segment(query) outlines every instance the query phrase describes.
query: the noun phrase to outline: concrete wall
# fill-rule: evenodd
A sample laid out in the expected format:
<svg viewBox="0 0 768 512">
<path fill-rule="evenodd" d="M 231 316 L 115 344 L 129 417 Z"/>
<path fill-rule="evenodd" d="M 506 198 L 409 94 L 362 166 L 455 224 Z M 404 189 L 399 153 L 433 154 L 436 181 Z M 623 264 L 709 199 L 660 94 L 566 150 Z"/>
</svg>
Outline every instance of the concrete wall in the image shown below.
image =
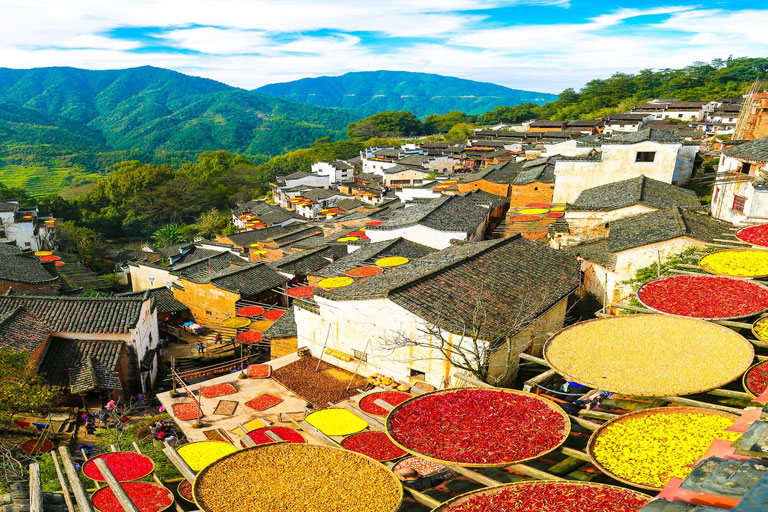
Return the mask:
<svg viewBox="0 0 768 512">
<path fill-rule="evenodd" d="M 648 141 L 629 145 L 609 144 L 602 144 L 602 161 L 556 161 L 555 166 L 555 187 L 552 200 L 555 203 L 573 203 L 581 192 L 589 188 L 637 177 L 641 175 L 667 183 L 673 183 L 676 175 L 684 177 L 686 172 L 678 166 L 678 152 L 683 144 L 663 144 Z M 635 162 L 637 152 L 656 152 L 654 162 Z M 688 160 L 687 152 L 681 158 Z"/>
<path fill-rule="evenodd" d="M 178 277 L 172 275 L 168 270 L 148 266 L 140 264 L 128 264 L 130 274 L 132 291 L 141 291 L 164 286 L 169 286 L 173 283 L 178 281 Z"/>
</svg>

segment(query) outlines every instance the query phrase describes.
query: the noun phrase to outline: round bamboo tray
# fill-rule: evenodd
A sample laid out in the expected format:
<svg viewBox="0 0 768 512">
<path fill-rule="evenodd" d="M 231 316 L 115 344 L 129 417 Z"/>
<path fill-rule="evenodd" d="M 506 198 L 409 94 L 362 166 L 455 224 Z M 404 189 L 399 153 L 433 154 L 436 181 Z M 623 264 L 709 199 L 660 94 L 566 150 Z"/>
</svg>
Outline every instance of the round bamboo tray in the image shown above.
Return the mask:
<svg viewBox="0 0 768 512">
<path fill-rule="evenodd" d="M 768 323 L 768 315 L 763 315 L 753 322 L 752 326 L 751 327 L 751 331 L 755 338 L 761 341 L 768 343 L 768 339 L 766 339 L 759 335 L 759 334 L 756 329 L 757 324 L 764 321 Z"/>
<path fill-rule="evenodd" d="M 608 318 L 598 318 L 577 323 L 559 330 L 543 346 L 543 356 L 551 368 L 566 379 L 593 388 L 627 395 L 642 396 L 678 396 L 705 392 L 725 385 L 739 378 L 754 361 L 754 346 L 740 334 L 724 326 L 694 318 L 661 314 L 625 315 Z M 691 367 L 680 364 L 679 355 L 670 354 L 669 360 L 630 358 L 633 366 L 608 368 L 601 374 L 598 358 L 602 352 L 607 365 L 617 360 L 617 354 L 633 342 L 654 342 L 663 355 L 669 353 L 669 346 L 679 347 L 681 343 L 671 343 L 681 340 L 663 339 L 653 333 L 653 323 L 657 320 L 663 324 L 670 321 L 688 323 L 690 329 L 707 335 L 710 340 L 719 333 L 733 338 L 734 352 L 738 347 L 743 353 L 743 364 L 735 365 L 730 375 L 719 378 L 704 379 L 695 386 L 691 385 L 690 380 L 681 380 L 654 391 L 643 390 L 646 379 L 627 380 L 626 375 L 638 374 L 642 377 L 648 364 L 654 364 L 674 372 L 700 371 L 701 354 L 691 354 L 690 361 Z M 566 343 L 564 351 L 572 354 L 584 345 L 584 334 L 572 334 L 583 327 L 598 323 L 606 324 L 606 331 L 593 335 L 600 338 L 600 345 L 591 348 L 602 351 L 591 357 L 594 364 L 588 365 L 584 371 L 574 371 L 574 363 L 567 357 L 552 356 L 553 346 L 559 343 Z M 637 322 L 637 339 L 612 339 L 607 336 L 611 322 Z M 676 334 L 672 326 L 660 325 L 657 329 L 672 336 Z M 561 342 L 559 338 L 571 333 L 571 339 Z M 653 346 L 648 346 L 644 351 L 652 352 Z M 647 326 L 649 331 L 642 331 Z"/>
<path fill-rule="evenodd" d="M 598 469 L 606 475 L 624 484 L 647 490 L 658 491 L 664 487 L 655 487 L 644 484 L 631 481 L 617 475 L 602 465 L 595 455 L 594 450 L 595 444 L 600 437 L 610 425 L 628 422 L 635 418 L 665 413 L 692 413 L 725 417 L 731 419 L 735 422 L 738 420 L 738 416 L 717 410 L 694 407 L 659 407 L 639 411 L 622 415 L 603 424 L 591 434 L 586 450 L 592 464 Z"/>
<path fill-rule="evenodd" d="M 151 470 L 131 480 L 121 480 L 116 474 L 115 476 L 119 482 L 123 482 L 136 481 L 149 475 L 155 471 L 155 463 L 151 458 L 144 455 L 133 452 L 110 452 L 92 457 L 86 460 L 82 465 L 82 470 L 84 475 L 92 480 L 100 482 L 106 482 L 102 475 L 102 479 L 96 479 L 89 476 L 84 472 L 87 465 L 96 459 L 101 458 L 107 455 L 122 454 L 131 454 L 129 455 L 140 457 L 150 462 L 152 466 Z"/>
<path fill-rule="evenodd" d="M 677 315 L 653 308 L 644 302 L 641 297 L 642 290 L 653 283 L 663 280 L 672 279 L 678 276 L 664 277 L 655 279 L 644 284 L 636 292 L 637 299 L 643 306 L 650 310 L 660 314 L 710 321 L 731 320 L 735 320 L 752 317 L 765 312 L 768 308 L 757 310 L 748 314 L 742 315 L 727 316 L 721 317 L 697 317 L 685 315 Z M 708 278 L 736 281 L 740 283 L 744 283 L 745 279 L 723 276 L 705 276 Z M 749 285 L 753 285 L 762 288 L 768 293 L 768 286 L 758 282 L 752 281 L 748 281 Z"/>
<path fill-rule="evenodd" d="M 745 279 L 756 279 L 768 277 L 768 273 L 752 275 L 741 275 L 721 274 L 714 270 L 706 260 L 714 255 L 717 255 L 725 253 L 736 253 L 749 252 L 765 254 L 765 251 L 756 250 L 747 248 L 741 249 L 730 249 L 713 253 L 703 257 L 699 261 L 699 265 L 701 269 L 711 274 L 726 277 Z"/>
<path fill-rule="evenodd" d="M 178 455 L 195 471 L 200 471 L 206 466 L 225 456 L 235 452 L 239 449 L 227 442 L 211 440 L 204 440 L 188 443 L 180 446 L 176 448 Z M 205 450 L 206 447 L 225 448 L 221 452 L 228 452 L 218 458 L 208 455 Z M 204 464 L 194 459 L 200 459 Z"/>
<path fill-rule="evenodd" d="M 199 494 L 201 483 L 212 468 L 223 461 L 257 450 L 270 450 L 277 446 L 288 446 L 293 450 L 321 450 L 330 453 L 339 452 L 363 459 L 373 467 L 384 470 L 388 474 L 387 478 L 392 482 L 392 490 L 396 490 L 397 497 L 391 508 L 379 512 L 397 512 L 402 504 L 404 493 L 403 487 L 399 479 L 377 461 L 365 455 L 340 448 L 319 445 L 284 443 L 280 442 L 261 445 L 244 449 L 229 455 L 210 465 L 197 474 L 193 484 L 193 499 L 199 510 L 203 512 L 219 512 L 218 510 L 210 507 L 201 501 Z M 260 478 L 260 472 L 255 471 L 245 474 L 241 474 L 241 479 L 249 477 Z M 345 469 L 340 467 L 339 476 L 346 479 L 352 475 Z M 294 488 L 297 493 L 301 492 L 300 481 Z M 360 503 L 360 509 L 364 510 L 364 504 Z M 335 508 L 328 508 L 329 512 L 336 510 Z M 360 482 L 363 486 L 369 482 Z M 241 506 L 241 510 L 247 509 Z M 322 512 L 321 508 L 316 512 Z"/>
<path fill-rule="evenodd" d="M 177 493 L 180 498 L 187 502 L 191 504 L 195 504 L 192 498 L 192 484 L 188 484 L 190 485 L 190 494 L 189 498 L 182 493 L 181 488 L 185 483 L 189 483 L 187 482 L 188 481 L 183 479 L 177 486 Z"/>
<path fill-rule="evenodd" d="M 175 501 L 175 498 L 173 494 L 169 489 L 165 487 L 155 483 L 143 482 L 138 482 L 134 481 L 132 482 L 122 482 L 125 483 L 135 483 L 153 487 L 160 488 L 165 490 L 170 500 L 170 504 L 165 507 L 157 510 L 157 512 L 163 512 L 170 509 L 173 505 Z M 98 494 L 101 493 L 111 492 L 110 487 L 106 486 L 97 490 L 91 494 L 91 500 L 92 504 Z M 102 512 L 102 509 L 98 508 L 94 503 L 94 511 Z M 122 506 L 118 505 L 118 509 L 122 511 Z M 140 512 L 143 510 L 137 505 Z"/>
<path fill-rule="evenodd" d="M 394 444 L 412 455 L 445 465 L 451 465 L 474 468 L 485 468 L 504 467 L 525 462 L 536 459 L 553 451 L 563 444 L 570 433 L 571 424 L 566 412 L 553 402 L 538 395 L 522 391 L 509 389 L 493 388 L 492 391 L 496 391 L 529 397 L 540 401 L 551 410 L 559 414 L 563 420 L 563 427 L 560 432 L 561 436 L 560 441 L 550 449 L 544 450 L 534 456 L 515 460 L 488 464 L 468 463 L 439 459 L 409 448 L 396 440 L 391 431 L 391 422 L 394 414 L 401 408 L 426 396 L 440 394 L 450 394 L 470 390 L 489 390 L 489 388 L 478 388 L 469 387 L 465 388 L 452 388 L 433 391 L 416 396 L 405 401 L 393 408 L 385 418 L 386 434 Z"/>
<path fill-rule="evenodd" d="M 616 486 L 598 483 L 571 481 L 525 481 L 489 487 L 468 492 L 454 497 L 442 503 L 438 506 L 432 509 L 431 512 L 446 512 L 451 507 L 460 505 L 475 497 L 479 496 L 492 495 L 510 488 L 525 485 L 561 485 L 571 487 L 592 487 L 621 490 L 634 495 L 642 499 L 653 500 L 651 496 L 637 491 Z"/>
<path fill-rule="evenodd" d="M 764 360 L 754 364 L 754 365 L 750 366 L 744 374 L 742 378 L 742 385 L 746 393 L 753 399 L 757 397 L 757 394 L 748 386 L 747 381 L 747 377 L 750 372 L 751 371 L 759 366 L 768 365 L 768 360 Z"/>
</svg>

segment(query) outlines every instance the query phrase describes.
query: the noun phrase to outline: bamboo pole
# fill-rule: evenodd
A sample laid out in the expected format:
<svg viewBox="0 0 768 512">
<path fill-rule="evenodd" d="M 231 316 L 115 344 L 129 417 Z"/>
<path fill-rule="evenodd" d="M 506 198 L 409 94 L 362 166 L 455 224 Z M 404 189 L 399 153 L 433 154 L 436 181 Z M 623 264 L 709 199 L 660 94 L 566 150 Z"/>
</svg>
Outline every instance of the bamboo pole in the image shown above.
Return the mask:
<svg viewBox="0 0 768 512">
<path fill-rule="evenodd" d="M 38 463 L 31 463 L 29 466 L 29 512 L 44 512 L 43 506 L 42 489 L 40 473 L 40 467 Z"/>
<path fill-rule="evenodd" d="M 496 480 L 485 476 L 475 471 L 456 465 L 446 465 L 450 470 L 463 476 L 467 478 L 483 485 L 490 486 L 495 486 L 502 485 L 502 482 Z"/>
<path fill-rule="evenodd" d="M 345 390 L 349 390 L 350 387 L 354 381 L 356 376 L 357 376 L 361 363 L 362 364 L 362 360 L 361 358 L 359 359 L 352 377 L 349 382 Z M 366 353 L 370 343 L 370 339 L 369 339 L 366 344 L 365 349 L 364 347 L 363 354 L 365 354 Z"/>
<path fill-rule="evenodd" d="M 529 466 L 522 464 L 518 464 L 507 467 L 507 469 L 517 472 L 526 476 L 541 480 L 547 480 L 562 481 L 566 479 L 564 479 L 543 471 L 538 470 Z"/>
<path fill-rule="evenodd" d="M 63 474 L 59 464 L 57 455 L 54 449 L 50 453 L 52 458 L 57 477 L 61 487 L 66 505 L 69 512 L 74 512 L 74 507 L 71 496 L 69 491 Z"/>
<path fill-rule="evenodd" d="M 284 439 L 277 434 L 271 431 L 265 431 L 265 435 L 274 442 L 282 442 L 286 440 Z"/>
<path fill-rule="evenodd" d="M 163 451 L 172 464 L 176 467 L 185 479 L 193 484 L 196 474 L 172 446 L 166 442 Z"/>
<path fill-rule="evenodd" d="M 152 477 L 155 482 L 156 483 L 164 487 L 163 483 L 154 471 L 152 473 Z M 137 443 L 134 440 L 132 443 L 134 450 L 137 454 L 142 454 L 141 450 Z M 183 508 L 174 500 L 174 507 L 177 512 L 184 512 Z"/>
<path fill-rule="evenodd" d="M 454 373 L 454 377 L 467 383 L 474 386 L 491 388 L 494 387 L 473 377 L 457 372 Z"/>
<path fill-rule="evenodd" d="M 706 408 L 725 412 L 738 415 L 742 414 L 743 410 L 741 409 L 725 406 L 717 405 L 681 397 L 668 396 L 660 397 L 660 398 L 668 402 L 686 406 Z"/>
<path fill-rule="evenodd" d="M 72 489 L 80 512 L 94 512 L 94 511 L 89 498 L 76 470 L 70 454 L 66 446 L 60 446 L 59 451 L 69 482 L 70 486 Z"/>
<path fill-rule="evenodd" d="M 524 352 L 519 354 L 520 359 L 522 359 L 540 364 L 548 367 L 549 365 L 545 359 L 544 359 Z"/>
<path fill-rule="evenodd" d="M 103 458 L 97 458 L 94 462 L 97 467 L 106 481 L 109 487 L 125 512 L 139 512 L 138 508 L 132 501 L 108 467 Z"/>
<path fill-rule="evenodd" d="M 593 431 L 597 430 L 601 425 L 597 423 L 584 419 L 578 416 L 573 415 L 569 415 L 569 418 L 584 428 Z"/>
<path fill-rule="evenodd" d="M 348 404 L 343 406 L 343 408 L 365 421 L 374 427 L 381 430 L 385 430 L 385 425 L 376 419 L 370 416 L 364 412 Z"/>
<path fill-rule="evenodd" d="M 591 462 L 589 455 L 584 452 L 570 448 L 566 447 L 562 447 L 561 452 L 565 455 L 587 462 Z"/>
</svg>

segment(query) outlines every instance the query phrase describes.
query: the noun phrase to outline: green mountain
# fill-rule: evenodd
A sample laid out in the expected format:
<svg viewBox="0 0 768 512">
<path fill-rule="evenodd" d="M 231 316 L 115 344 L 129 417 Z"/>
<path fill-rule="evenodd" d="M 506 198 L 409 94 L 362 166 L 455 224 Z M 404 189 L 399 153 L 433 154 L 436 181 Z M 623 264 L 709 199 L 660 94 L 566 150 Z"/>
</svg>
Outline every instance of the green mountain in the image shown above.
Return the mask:
<svg viewBox="0 0 768 512">
<path fill-rule="evenodd" d="M 128 158 L 172 160 L 192 157 L 201 151 L 223 149 L 250 155 L 278 155 L 290 150 L 308 146 L 316 139 L 327 136 L 338 138 L 357 117 L 347 112 L 298 103 L 232 87 L 212 80 L 189 76 L 169 70 L 147 66 L 133 69 L 97 71 L 63 67 L 43 68 L 25 70 L 0 68 L 0 179 L 4 183 L 25 187 L 38 194 L 78 185 L 108 171 L 112 163 Z"/>
<path fill-rule="evenodd" d="M 533 103 L 542 104 L 557 99 L 557 95 L 513 89 L 490 83 L 481 82 L 434 74 L 397 71 L 375 71 L 371 72 L 353 72 L 334 77 L 306 78 L 290 82 L 265 85 L 255 90 L 261 93 L 320 106 L 346 109 L 363 117 L 388 110 L 411 111 L 419 117 L 459 110 L 468 114 L 480 114 L 502 105 L 511 106 L 523 103 Z"/>
</svg>

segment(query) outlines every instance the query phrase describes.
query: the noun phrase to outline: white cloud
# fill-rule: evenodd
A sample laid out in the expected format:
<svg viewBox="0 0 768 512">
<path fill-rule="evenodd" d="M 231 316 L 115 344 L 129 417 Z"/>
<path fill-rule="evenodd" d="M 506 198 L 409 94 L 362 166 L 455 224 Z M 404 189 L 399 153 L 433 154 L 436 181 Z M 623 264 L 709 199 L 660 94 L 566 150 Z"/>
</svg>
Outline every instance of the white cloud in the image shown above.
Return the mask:
<svg viewBox="0 0 768 512">
<path fill-rule="evenodd" d="M 764 27 L 768 10 L 715 10 L 686 5 L 611 10 L 580 23 L 509 25 L 510 21 L 492 18 L 491 8 L 515 4 L 569 6 L 568 0 L 392 0 L 387 2 L 351 0 L 217 0 L 126 0 L 120 4 L 94 0 L 1 0 L 0 18 L 6 21 L 0 35 L 0 66 L 19 67 L 62 65 L 101 69 L 151 64 L 211 78 L 246 88 L 308 76 L 334 75 L 356 70 L 397 69 L 438 73 L 555 93 L 569 86 L 578 87 L 591 78 L 608 76 L 616 70 L 633 71 L 643 68 L 677 67 L 719 56 L 764 55 L 768 49 L 768 32 Z M 159 27 L 154 35 L 166 46 L 191 52 L 134 51 L 147 42 L 109 37 L 112 30 L 147 26 Z M 416 38 L 417 42 L 387 47 L 380 38 Z M 642 16 L 666 15 L 665 20 L 637 26 Z M 365 32 L 375 32 L 380 39 L 371 46 Z"/>
</svg>

